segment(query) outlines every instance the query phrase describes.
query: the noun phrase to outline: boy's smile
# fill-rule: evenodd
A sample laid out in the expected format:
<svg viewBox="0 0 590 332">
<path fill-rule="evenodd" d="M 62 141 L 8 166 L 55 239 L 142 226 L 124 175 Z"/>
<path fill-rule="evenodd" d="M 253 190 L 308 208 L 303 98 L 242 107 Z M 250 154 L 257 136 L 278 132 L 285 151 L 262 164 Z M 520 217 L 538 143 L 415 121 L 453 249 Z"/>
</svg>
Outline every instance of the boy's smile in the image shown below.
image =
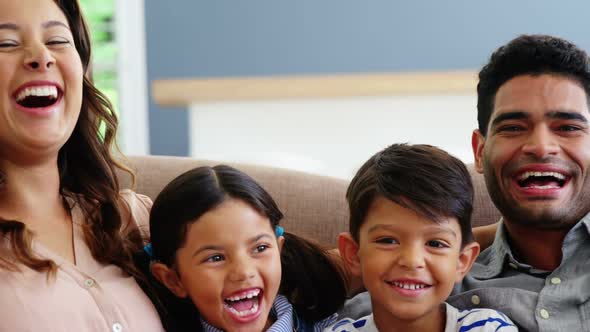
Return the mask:
<svg viewBox="0 0 590 332">
<path fill-rule="evenodd" d="M 365 286 L 371 295 L 374 316 L 377 326 L 402 326 L 400 322 L 444 322 L 444 312 L 440 311 L 440 306 L 450 294 L 455 282 L 460 281 L 470 266 L 471 260 L 464 255 L 461 246 L 461 230 L 456 218 L 442 218 L 439 223 L 418 214 L 412 210 L 401 206 L 385 198 L 378 196 L 372 203 L 360 229 L 357 250 L 357 268 L 352 267 L 352 272 L 361 274 Z"/>
</svg>

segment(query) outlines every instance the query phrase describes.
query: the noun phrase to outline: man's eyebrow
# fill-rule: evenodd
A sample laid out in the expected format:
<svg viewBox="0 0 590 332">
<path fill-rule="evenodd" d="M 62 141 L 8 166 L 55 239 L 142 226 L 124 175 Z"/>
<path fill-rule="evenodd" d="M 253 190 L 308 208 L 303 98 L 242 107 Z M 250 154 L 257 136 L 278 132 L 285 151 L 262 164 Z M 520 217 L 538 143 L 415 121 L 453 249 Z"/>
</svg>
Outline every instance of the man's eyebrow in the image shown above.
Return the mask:
<svg viewBox="0 0 590 332">
<path fill-rule="evenodd" d="M 59 26 L 63 27 L 69 30 L 70 30 L 69 26 L 66 24 L 60 21 L 54 20 L 49 20 L 51 21 L 44 22 L 42 25 L 43 28 L 48 28 L 52 27 Z"/>
<path fill-rule="evenodd" d="M 500 123 L 504 121 L 511 120 L 520 120 L 529 118 L 530 116 L 528 113 L 520 111 L 515 111 L 513 112 L 509 112 L 503 113 L 494 118 L 491 124 L 492 128 L 496 126 Z"/>
<path fill-rule="evenodd" d="M 553 111 L 546 113 L 546 117 L 553 119 L 572 120 L 577 120 L 584 123 L 588 123 L 588 121 L 586 117 L 580 113 L 576 112 L 564 111 Z"/>
<path fill-rule="evenodd" d="M 17 30 L 19 30 L 20 29 L 18 25 L 14 23 L 0 23 L 0 29 Z"/>
</svg>

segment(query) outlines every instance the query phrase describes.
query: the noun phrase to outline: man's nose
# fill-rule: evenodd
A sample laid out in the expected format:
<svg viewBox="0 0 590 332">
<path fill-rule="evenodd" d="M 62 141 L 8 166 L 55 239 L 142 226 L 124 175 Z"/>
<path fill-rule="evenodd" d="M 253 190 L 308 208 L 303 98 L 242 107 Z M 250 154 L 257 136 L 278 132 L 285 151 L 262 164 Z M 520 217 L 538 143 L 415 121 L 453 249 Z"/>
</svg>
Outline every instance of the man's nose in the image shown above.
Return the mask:
<svg viewBox="0 0 590 332">
<path fill-rule="evenodd" d="M 531 132 L 521 150 L 526 154 L 533 155 L 539 158 L 543 158 L 558 153 L 559 149 L 559 145 L 549 127 L 543 126 L 538 126 Z"/>
</svg>

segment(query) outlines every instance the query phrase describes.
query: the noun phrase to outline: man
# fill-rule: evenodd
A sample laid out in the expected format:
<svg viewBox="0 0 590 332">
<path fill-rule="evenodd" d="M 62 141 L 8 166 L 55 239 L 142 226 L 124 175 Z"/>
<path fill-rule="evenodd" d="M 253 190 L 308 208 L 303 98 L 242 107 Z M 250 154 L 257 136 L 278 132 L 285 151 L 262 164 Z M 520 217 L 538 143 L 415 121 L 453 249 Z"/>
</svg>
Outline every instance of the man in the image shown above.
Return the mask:
<svg viewBox="0 0 590 332">
<path fill-rule="evenodd" d="M 503 216 L 493 245 L 482 253 L 469 274 L 447 302 L 460 308 L 489 307 L 503 311 L 522 329 L 528 331 L 590 331 L 590 127 L 589 122 L 590 62 L 586 53 L 571 43 L 555 37 L 538 35 L 525 35 L 517 38 L 497 50 L 480 72 L 478 88 L 478 119 L 479 129 L 474 131 L 472 141 L 476 169 L 483 174 L 492 200 Z"/>
<path fill-rule="evenodd" d="M 461 284 L 457 285 L 447 302 L 461 309 L 483 307 L 496 309 L 505 313 L 524 331 L 590 331 L 590 115 L 589 111 L 590 81 L 590 61 L 586 53 L 571 43 L 562 39 L 544 35 L 523 35 L 511 41 L 493 53 L 488 64 L 480 71 L 478 87 L 478 117 L 479 129 L 474 131 L 472 141 L 476 169 L 483 174 L 492 200 L 503 215 L 493 244 L 481 253 L 471 271 Z M 352 317 L 365 316 L 369 301 L 364 293 L 351 300 L 345 307 L 342 314 Z"/>
</svg>

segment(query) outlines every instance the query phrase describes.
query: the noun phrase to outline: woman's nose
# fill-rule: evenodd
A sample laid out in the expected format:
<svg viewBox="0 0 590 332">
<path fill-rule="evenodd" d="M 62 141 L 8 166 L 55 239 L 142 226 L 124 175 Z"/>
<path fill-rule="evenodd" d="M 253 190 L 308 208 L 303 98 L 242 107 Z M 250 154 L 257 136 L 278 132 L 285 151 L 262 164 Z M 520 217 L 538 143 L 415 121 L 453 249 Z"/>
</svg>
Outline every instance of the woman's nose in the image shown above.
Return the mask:
<svg viewBox="0 0 590 332">
<path fill-rule="evenodd" d="M 55 58 L 51 54 L 47 48 L 43 45 L 44 46 L 33 46 L 28 49 L 24 62 L 25 67 L 30 70 L 35 71 L 44 71 L 50 69 L 55 63 Z"/>
</svg>

